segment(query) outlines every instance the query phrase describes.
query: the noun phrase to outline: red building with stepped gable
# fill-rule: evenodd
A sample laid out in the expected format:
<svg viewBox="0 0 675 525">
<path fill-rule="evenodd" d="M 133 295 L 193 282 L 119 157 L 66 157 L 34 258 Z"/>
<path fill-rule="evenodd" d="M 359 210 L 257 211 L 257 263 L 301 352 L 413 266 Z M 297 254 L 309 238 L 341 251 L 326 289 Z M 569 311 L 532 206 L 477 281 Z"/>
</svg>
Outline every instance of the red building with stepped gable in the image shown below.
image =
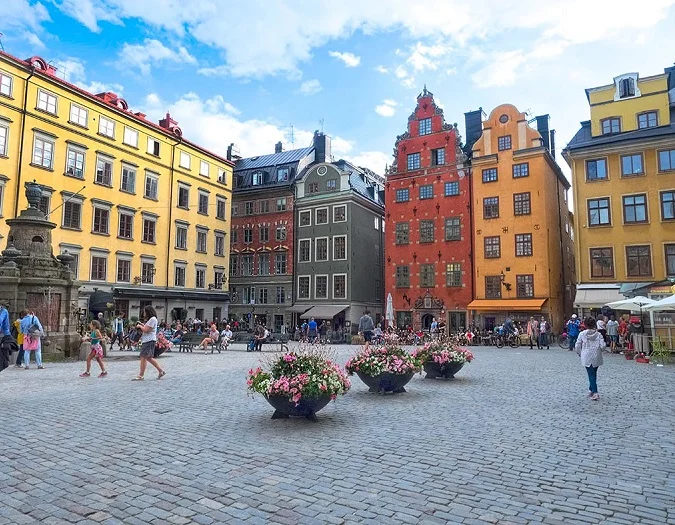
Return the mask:
<svg viewBox="0 0 675 525">
<path fill-rule="evenodd" d="M 443 110 L 436 105 L 432 93 L 425 88 L 417 98 L 417 106 L 409 118 L 407 132 L 397 137 L 394 150 L 395 162 L 387 172 L 385 190 L 386 211 L 385 216 L 385 291 L 392 294 L 395 324 L 400 328 L 412 325 L 414 329 L 428 329 L 433 319 L 444 320 L 450 332 L 467 326 L 467 306 L 472 299 L 472 228 L 470 210 L 470 189 L 469 170 L 463 166 L 466 158 L 461 149 L 461 138 L 455 125 L 445 124 Z"/>
</svg>

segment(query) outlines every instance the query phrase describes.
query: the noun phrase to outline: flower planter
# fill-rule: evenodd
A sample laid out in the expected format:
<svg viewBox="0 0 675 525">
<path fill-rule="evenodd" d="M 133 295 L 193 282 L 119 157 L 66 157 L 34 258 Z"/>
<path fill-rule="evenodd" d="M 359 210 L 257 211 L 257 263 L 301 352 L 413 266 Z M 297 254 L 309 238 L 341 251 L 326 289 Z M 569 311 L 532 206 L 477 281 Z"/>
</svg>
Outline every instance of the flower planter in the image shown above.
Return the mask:
<svg viewBox="0 0 675 525">
<path fill-rule="evenodd" d="M 442 365 L 434 361 L 428 361 L 424 363 L 424 370 L 426 374 L 425 379 L 435 379 L 439 378 L 450 379 L 454 378 L 454 375 L 462 369 L 464 365 L 464 363 L 449 362 Z"/>
<path fill-rule="evenodd" d="M 316 413 L 325 407 L 331 400 L 330 394 L 316 398 L 301 398 L 297 405 L 286 397 L 279 395 L 273 395 L 271 396 L 266 396 L 267 401 L 276 409 L 271 419 L 285 419 L 291 416 L 298 417 L 304 417 L 312 421 L 317 421 Z"/>
<path fill-rule="evenodd" d="M 649 363 L 650 361 L 649 357 L 643 357 L 645 358 L 640 357 L 642 358 L 637 358 L 636 357 L 635 362 L 640 363 Z"/>
<path fill-rule="evenodd" d="M 633 360 L 634 356 L 631 354 L 624 354 L 626 360 Z"/>
<path fill-rule="evenodd" d="M 415 373 L 416 372 L 411 372 L 403 374 L 396 374 L 388 372 L 382 373 L 376 376 L 371 376 L 358 371 L 356 372 L 358 376 L 369 388 L 369 392 L 380 393 L 392 392 L 393 393 L 401 393 L 406 392 L 404 386 L 411 380 Z"/>
</svg>

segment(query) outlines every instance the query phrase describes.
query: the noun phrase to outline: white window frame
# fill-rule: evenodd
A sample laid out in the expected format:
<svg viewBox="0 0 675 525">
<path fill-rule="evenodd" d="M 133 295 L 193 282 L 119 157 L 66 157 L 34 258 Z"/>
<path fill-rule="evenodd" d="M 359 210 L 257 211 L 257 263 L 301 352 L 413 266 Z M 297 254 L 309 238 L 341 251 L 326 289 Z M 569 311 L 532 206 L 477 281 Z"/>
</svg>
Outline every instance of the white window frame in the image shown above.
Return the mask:
<svg viewBox="0 0 675 525">
<path fill-rule="evenodd" d="M 111 206 L 96 203 L 92 203 L 92 216 L 91 231 L 93 234 L 104 235 L 110 235 L 111 211 Z M 97 209 L 99 210 L 103 210 L 108 212 L 108 217 L 106 227 L 106 231 L 98 232 L 94 231 L 95 218 L 95 214 Z"/>
<path fill-rule="evenodd" d="M 4 144 L 0 148 L 0 157 L 7 157 L 9 146 L 9 130 L 10 132 L 9 126 L 0 121 L 0 130 L 4 130 Z"/>
<path fill-rule="evenodd" d="M 86 165 L 86 150 L 83 149 L 72 144 L 68 144 L 66 152 L 66 159 L 65 174 L 72 177 L 80 179 L 84 179 L 85 175 Z M 69 160 L 71 152 L 75 155 L 75 170 L 77 165 L 77 155 L 82 155 L 82 171 L 81 176 L 74 172 L 69 174 Z"/>
<path fill-rule="evenodd" d="M 329 275 L 327 274 L 318 274 L 314 276 L 314 298 L 315 300 L 322 299 L 329 299 L 330 295 L 328 289 L 329 279 Z M 319 297 L 317 294 L 318 287 L 317 282 L 319 278 L 325 278 L 326 280 L 326 293 L 325 297 Z"/>
<path fill-rule="evenodd" d="M 210 176 L 210 167 L 209 163 L 203 160 L 200 160 L 200 169 L 199 173 L 203 176 L 208 177 Z"/>
<path fill-rule="evenodd" d="M 156 271 L 155 259 L 144 258 L 141 255 L 141 264 L 140 269 L 141 285 L 154 285 L 154 278 Z M 143 269 L 144 265 L 149 265 L 155 272 L 149 272 L 149 282 L 143 281 Z"/>
<path fill-rule="evenodd" d="M 206 288 L 206 271 L 207 267 L 205 266 L 196 266 L 195 269 L 195 288 L 199 289 L 203 289 Z M 203 281 L 201 287 L 200 285 L 198 277 L 200 272 L 203 274 Z"/>
<path fill-rule="evenodd" d="M 216 218 L 220 220 L 226 220 L 227 218 L 227 199 L 223 197 L 216 196 Z M 222 216 L 218 214 L 218 210 L 221 203 L 223 207 L 223 212 Z"/>
<path fill-rule="evenodd" d="M 310 210 L 303 210 L 299 212 L 298 223 L 300 228 L 301 227 L 308 227 L 312 226 L 312 211 Z M 305 225 L 302 224 L 302 222 L 301 218 L 304 214 L 308 214 L 309 216 L 309 224 Z"/>
<path fill-rule="evenodd" d="M 340 273 L 336 274 L 332 274 L 332 299 L 346 299 L 347 295 L 347 274 L 345 273 Z M 344 296 L 339 296 L 335 295 L 335 281 L 336 277 L 341 277 L 339 276 L 343 276 L 345 280 L 345 286 L 344 288 L 345 292 Z"/>
<path fill-rule="evenodd" d="M 312 256 L 311 239 L 300 239 L 298 245 L 298 262 L 301 263 L 311 263 L 312 261 Z M 300 259 L 300 255 L 302 252 L 301 247 L 300 249 L 300 244 L 305 242 L 309 244 L 309 248 L 308 253 L 309 253 L 309 257 L 307 261 L 304 261 Z"/>
<path fill-rule="evenodd" d="M 252 185 L 256 186 L 257 185 L 262 185 L 264 180 L 264 175 L 262 171 L 257 171 L 252 174 Z"/>
<path fill-rule="evenodd" d="M 132 194 L 136 194 L 137 168 L 129 164 L 122 162 L 121 166 L 120 181 L 120 191 Z M 124 173 L 125 171 L 133 173 L 133 181 L 131 189 L 123 189 Z"/>
<path fill-rule="evenodd" d="M 180 223 L 175 223 L 175 248 L 178 249 L 183 250 L 187 249 L 188 241 L 188 226 L 184 224 Z M 183 246 L 179 245 L 179 238 L 178 231 L 182 229 L 185 233 L 184 237 L 185 241 Z"/>
<path fill-rule="evenodd" d="M 133 212 L 119 209 L 118 214 L 118 224 L 117 237 L 120 239 L 129 240 L 133 240 L 134 238 L 135 216 Z M 122 216 L 131 217 L 131 237 L 125 237 L 121 236 L 121 226 L 122 222 L 121 218 Z"/>
<path fill-rule="evenodd" d="M 347 254 L 347 235 L 335 235 L 337 236 L 333 236 L 332 241 L 333 239 L 332 246 L 332 260 L 335 261 L 344 261 L 348 259 Z M 336 258 L 335 255 L 335 240 L 340 238 L 344 238 L 345 242 L 345 257 L 343 258 Z"/>
<path fill-rule="evenodd" d="M 60 249 L 60 254 L 63 254 L 67 250 L 68 254 L 74 257 L 75 267 L 74 275 L 76 280 L 79 280 L 79 275 L 81 255 L 81 248 L 76 248 L 69 245 L 63 245 L 63 243 L 59 245 Z M 70 267 L 70 263 L 68 266 Z"/>
<path fill-rule="evenodd" d="M 4 71 L 0 71 L 0 95 L 5 96 L 12 99 L 14 77 L 6 72 Z M 3 81 L 7 78 L 7 82 Z M 8 86 L 8 88 L 4 88 L 4 86 Z"/>
<path fill-rule="evenodd" d="M 179 160 L 179 167 L 189 170 L 191 165 L 191 158 L 190 154 L 184 151 L 180 151 Z"/>
<path fill-rule="evenodd" d="M 332 211 L 333 215 L 332 220 L 333 218 L 333 223 L 338 223 L 347 222 L 347 206 L 345 205 L 335 205 L 337 206 L 333 206 L 333 210 Z M 335 219 L 335 214 L 336 210 L 341 208 L 344 209 L 344 219 L 340 220 Z"/>
<path fill-rule="evenodd" d="M 177 198 L 177 202 L 176 207 L 183 209 L 189 209 L 190 193 L 190 186 L 179 182 L 178 185 Z M 183 205 L 181 203 L 181 192 L 184 191 L 187 193 L 187 204 Z"/>
<path fill-rule="evenodd" d="M 187 285 L 187 265 L 183 263 L 174 263 L 174 282 L 173 286 L 177 288 L 185 288 Z M 176 284 L 177 271 L 179 268 L 183 270 L 183 283 L 182 285 Z"/>
<path fill-rule="evenodd" d="M 298 275 L 298 289 L 297 287 L 298 293 L 297 298 L 300 299 L 311 299 L 312 295 L 312 280 L 311 275 Z M 308 285 L 308 292 L 307 297 L 302 297 L 298 294 L 300 294 L 300 288 L 301 290 L 300 283 L 301 279 L 307 279 Z"/>
<path fill-rule="evenodd" d="M 114 139 L 115 133 L 115 127 L 116 123 L 115 121 L 104 116 L 100 114 L 99 119 L 99 127 L 98 134 Z"/>
<path fill-rule="evenodd" d="M 71 102 L 69 121 L 71 123 L 86 128 L 88 127 L 88 109 Z"/>
<path fill-rule="evenodd" d="M 226 171 L 221 168 L 218 168 L 218 182 L 225 184 L 227 183 L 226 175 Z"/>
<path fill-rule="evenodd" d="M 107 282 L 108 278 L 109 267 L 108 262 L 108 254 L 101 252 L 94 252 L 90 254 L 89 280 L 97 282 Z M 93 269 L 93 257 L 104 259 L 105 261 L 105 275 L 104 279 L 93 279 L 92 273 Z"/>
<path fill-rule="evenodd" d="M 225 256 L 225 243 L 226 237 L 225 233 L 216 232 L 214 236 L 214 255 L 219 256 Z M 218 249 L 218 241 L 220 240 L 222 241 L 221 250 Z"/>
<path fill-rule="evenodd" d="M 145 174 L 143 192 L 144 197 L 153 200 L 158 200 L 159 192 L 159 178 L 157 175 L 146 172 Z M 147 194 L 147 183 L 148 179 L 155 181 L 156 194 L 153 196 Z"/>
<path fill-rule="evenodd" d="M 46 136 L 36 132 L 34 135 L 33 148 L 31 155 L 31 164 L 52 170 L 53 168 L 54 160 L 55 142 L 53 138 Z M 39 164 L 35 162 L 35 150 L 38 140 L 43 143 L 42 146 L 43 154 L 41 158 L 43 162 Z M 50 152 L 50 161 L 48 166 L 45 166 L 44 161 L 45 157 L 44 155 L 45 147 L 48 143 L 51 147 Z"/>
<path fill-rule="evenodd" d="M 157 244 L 157 238 L 158 234 L 157 229 L 157 217 L 148 215 L 143 215 L 142 218 L 141 241 L 150 244 Z M 145 225 L 146 221 L 154 223 L 154 231 L 153 240 L 145 240 Z"/>
<path fill-rule="evenodd" d="M 132 280 L 133 269 L 132 260 L 132 256 L 122 255 L 117 255 L 116 261 L 115 282 L 122 283 L 130 283 Z M 130 267 L 129 270 L 129 281 L 119 280 L 119 267 L 121 261 L 128 262 Z"/>
<path fill-rule="evenodd" d="M 3 213 L 4 205 L 4 201 L 6 182 L 5 180 L 0 179 L 0 218 L 4 217 Z"/>
<path fill-rule="evenodd" d="M 379 217 L 375 216 L 374 219 L 374 229 L 378 231 L 379 231 L 380 227 L 380 221 Z"/>
<path fill-rule="evenodd" d="M 139 138 L 139 131 L 135 129 L 128 126 L 124 127 L 123 143 L 130 146 L 135 147 L 133 148 L 138 148 Z"/>
<path fill-rule="evenodd" d="M 147 143 L 147 153 L 152 155 L 155 156 L 159 156 L 159 152 L 161 149 L 161 142 L 156 139 L 150 136 L 148 136 Z M 158 152 L 156 155 L 154 152 L 154 145 L 157 144 L 158 146 Z"/>
<path fill-rule="evenodd" d="M 37 108 L 53 115 L 57 115 L 58 111 L 58 98 L 55 94 L 50 92 L 43 89 L 38 89 Z M 53 111 L 49 109 L 53 104 Z M 44 103 L 42 98 L 44 94 Z"/>
<path fill-rule="evenodd" d="M 84 204 L 84 198 L 77 198 L 80 196 L 62 195 L 63 201 L 61 208 L 62 209 L 61 216 L 61 227 L 70 230 L 82 230 L 82 224 Z M 64 226 L 65 217 L 66 205 L 71 203 L 79 205 L 80 209 L 79 214 L 79 223 L 76 227 L 68 226 Z"/>
<path fill-rule="evenodd" d="M 96 158 L 95 173 L 95 178 L 94 180 L 96 184 L 101 185 L 108 187 L 113 187 L 114 179 L 114 161 L 111 157 L 101 154 L 97 154 Z M 108 184 L 104 182 L 100 182 L 97 180 L 98 176 L 98 165 L 99 161 L 106 162 L 110 164 L 110 183 Z"/>
<path fill-rule="evenodd" d="M 326 262 L 330 260 L 330 248 L 329 237 L 316 237 L 314 244 L 314 262 Z M 319 242 L 317 241 L 326 239 L 326 259 L 318 259 L 317 254 Z"/>
<path fill-rule="evenodd" d="M 208 250 L 208 230 L 200 228 L 196 228 L 196 241 L 195 250 L 197 253 L 206 254 Z M 203 236 L 203 250 L 201 249 L 200 244 L 200 236 Z"/>
<path fill-rule="evenodd" d="M 315 225 L 325 225 L 330 223 L 330 219 L 329 208 L 327 207 L 319 207 L 314 210 L 314 217 Z M 320 211 L 325 211 L 326 213 L 326 222 L 321 222 L 321 224 L 318 220 L 318 212 Z"/>
<path fill-rule="evenodd" d="M 208 191 L 198 190 L 198 205 L 197 209 L 199 214 L 207 215 L 208 217 L 209 205 L 209 195 Z M 206 211 L 203 211 L 199 208 L 201 208 L 201 202 L 204 197 L 206 200 Z"/>
</svg>

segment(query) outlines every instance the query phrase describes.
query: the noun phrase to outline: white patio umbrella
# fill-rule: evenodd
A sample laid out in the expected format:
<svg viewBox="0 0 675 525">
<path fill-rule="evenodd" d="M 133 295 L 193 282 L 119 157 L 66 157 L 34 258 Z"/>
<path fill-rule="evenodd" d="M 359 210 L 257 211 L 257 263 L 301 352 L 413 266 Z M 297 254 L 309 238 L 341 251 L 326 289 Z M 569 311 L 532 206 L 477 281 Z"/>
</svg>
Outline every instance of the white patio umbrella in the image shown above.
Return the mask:
<svg viewBox="0 0 675 525">
<path fill-rule="evenodd" d="M 645 310 L 650 311 L 662 311 L 675 310 L 675 295 L 673 295 L 657 301 L 652 304 L 645 307 Z"/>
<path fill-rule="evenodd" d="M 644 333 L 644 325 L 642 316 L 643 308 L 653 305 L 656 301 L 643 296 L 634 297 L 605 304 L 612 309 L 620 310 L 639 311 L 640 315 L 641 329 Z"/>
<path fill-rule="evenodd" d="M 388 324 L 388 327 L 393 327 L 394 322 L 393 299 L 390 292 L 387 297 L 386 311 L 385 318 Z"/>
</svg>

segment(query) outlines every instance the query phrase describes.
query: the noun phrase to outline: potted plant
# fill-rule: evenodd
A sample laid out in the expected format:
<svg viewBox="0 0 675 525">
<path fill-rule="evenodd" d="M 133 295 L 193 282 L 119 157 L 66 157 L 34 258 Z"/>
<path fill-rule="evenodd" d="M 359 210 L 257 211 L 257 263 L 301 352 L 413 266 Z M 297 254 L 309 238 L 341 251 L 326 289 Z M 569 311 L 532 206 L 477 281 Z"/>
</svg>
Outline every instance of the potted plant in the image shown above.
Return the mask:
<svg viewBox="0 0 675 525">
<path fill-rule="evenodd" d="M 644 352 L 640 352 L 636 354 L 635 358 L 635 362 L 640 363 L 648 363 L 650 362 L 650 358 Z"/>
<path fill-rule="evenodd" d="M 337 397 L 346 393 L 351 386 L 349 380 L 339 366 L 330 359 L 326 351 L 315 349 L 309 349 L 301 352 L 290 351 L 269 359 L 265 367 L 258 367 L 249 371 L 247 381 L 249 392 L 262 394 L 275 409 L 272 419 L 287 418 L 291 416 L 305 417 L 316 422 L 316 413 Z"/>
<path fill-rule="evenodd" d="M 349 375 L 357 374 L 360 379 L 368 386 L 370 392 L 386 393 L 385 392 L 401 393 L 406 391 L 404 387 L 421 368 L 420 360 L 400 347 L 397 336 L 389 335 L 385 337 L 384 345 L 374 346 L 361 350 L 353 357 L 347 361 L 345 367 Z"/>
<path fill-rule="evenodd" d="M 463 367 L 465 363 L 471 362 L 474 358 L 472 352 L 448 341 L 435 341 L 424 344 L 425 345 L 416 349 L 413 353 L 423 364 L 427 379 L 434 379 L 439 378 L 452 379 L 457 372 Z"/>
<path fill-rule="evenodd" d="M 633 360 L 635 355 L 635 350 L 631 348 L 626 348 L 623 353 L 625 357 L 626 360 Z"/>
</svg>

